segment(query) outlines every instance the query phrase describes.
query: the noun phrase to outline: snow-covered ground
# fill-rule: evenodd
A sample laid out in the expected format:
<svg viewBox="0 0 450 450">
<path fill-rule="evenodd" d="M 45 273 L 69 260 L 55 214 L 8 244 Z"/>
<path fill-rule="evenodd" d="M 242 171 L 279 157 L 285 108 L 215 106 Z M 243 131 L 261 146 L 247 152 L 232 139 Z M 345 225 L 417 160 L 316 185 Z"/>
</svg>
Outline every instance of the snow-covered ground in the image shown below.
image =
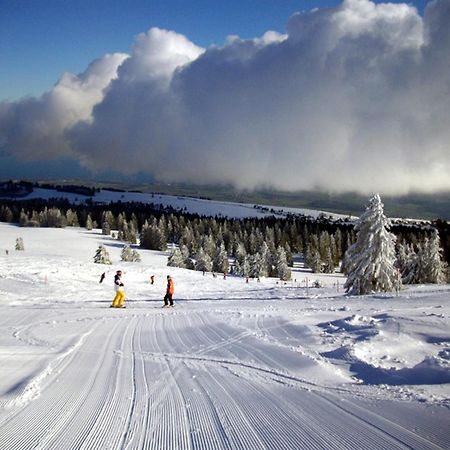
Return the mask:
<svg viewBox="0 0 450 450">
<path fill-rule="evenodd" d="M 313 217 L 317 217 L 322 214 L 336 218 L 344 218 L 349 216 L 341 215 L 322 211 L 298 208 L 289 208 L 277 206 L 261 205 L 258 209 L 251 204 L 228 202 L 224 202 L 191 197 L 129 192 L 120 192 L 104 190 L 99 191 L 92 197 L 66 192 L 62 192 L 51 189 L 38 188 L 34 188 L 32 193 L 20 198 L 26 200 L 41 198 L 43 199 L 58 198 L 66 199 L 74 204 L 84 202 L 89 199 L 95 203 L 106 204 L 113 202 L 138 202 L 147 204 L 152 203 L 166 207 L 172 207 L 180 211 L 207 216 L 219 216 L 231 218 L 262 217 L 275 214 L 269 210 L 276 211 L 275 215 L 282 216 L 288 214 L 300 214 Z"/>
<path fill-rule="evenodd" d="M 276 279 L 250 280 L 219 276 L 166 267 L 167 254 L 141 250 L 142 263 L 120 263 L 121 243 L 94 231 L 75 228 L 58 229 L 22 228 L 0 223 L 0 444 L 1 449 L 287 449 L 427 449 L 450 448 L 450 286 L 417 286 L 392 295 L 348 297 L 341 290 L 345 280 L 340 274 L 315 276 L 299 267 L 294 268 L 294 281 L 280 284 Z M 124 271 L 128 308 L 121 310 L 108 308 L 113 296 L 112 276 L 119 267 Z M 166 275 L 170 273 L 175 281 L 175 309 L 161 309 Z M 114 262 L 112 266 L 93 264 L 93 257 L 100 242 L 105 244 Z M 23 237 L 25 252 L 14 251 L 15 238 Z M 99 277 L 106 270 L 106 280 L 99 285 Z M 149 284 L 150 275 L 155 275 L 155 285 Z M 310 287 L 316 279 L 321 287 Z"/>
</svg>

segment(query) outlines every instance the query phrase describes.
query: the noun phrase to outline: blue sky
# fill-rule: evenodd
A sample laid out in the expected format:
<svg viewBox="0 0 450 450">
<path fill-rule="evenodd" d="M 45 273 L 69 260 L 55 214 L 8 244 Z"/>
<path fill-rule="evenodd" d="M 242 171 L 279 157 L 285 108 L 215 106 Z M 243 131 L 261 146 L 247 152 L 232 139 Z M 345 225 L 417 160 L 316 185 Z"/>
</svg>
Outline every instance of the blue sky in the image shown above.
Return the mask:
<svg viewBox="0 0 450 450">
<path fill-rule="evenodd" d="M 236 34 L 243 38 L 258 37 L 268 30 L 283 31 L 288 18 L 293 12 L 336 5 L 341 2 L 334 0 L 228 0 L 224 1 L 202 0 L 0 0 L 0 100 L 14 100 L 27 95 L 37 96 L 50 89 L 65 70 L 74 73 L 82 72 L 91 61 L 109 52 L 128 52 L 135 35 L 154 26 L 172 30 L 185 35 L 193 42 L 204 47 L 214 44 L 222 45 L 227 35 Z M 412 2 L 422 14 L 427 0 L 417 0 Z"/>
</svg>

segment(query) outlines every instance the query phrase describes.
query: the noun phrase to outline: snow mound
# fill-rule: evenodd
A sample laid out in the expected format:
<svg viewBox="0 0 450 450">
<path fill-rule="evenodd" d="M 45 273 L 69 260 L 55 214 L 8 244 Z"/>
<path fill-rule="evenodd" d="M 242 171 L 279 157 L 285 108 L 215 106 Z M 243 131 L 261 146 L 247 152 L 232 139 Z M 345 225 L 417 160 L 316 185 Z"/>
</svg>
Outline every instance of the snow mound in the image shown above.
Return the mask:
<svg viewBox="0 0 450 450">
<path fill-rule="evenodd" d="M 450 383 L 450 349 L 439 350 L 435 345 L 446 344 L 445 339 L 432 338 L 421 333 L 407 333 L 402 330 L 403 326 L 397 318 L 384 314 L 373 316 L 356 315 L 317 325 L 325 330 L 324 335 L 328 337 L 336 347 L 330 351 L 321 352 L 321 356 L 325 358 L 346 363 L 354 376 L 363 383 L 381 385 L 423 385 Z"/>
</svg>

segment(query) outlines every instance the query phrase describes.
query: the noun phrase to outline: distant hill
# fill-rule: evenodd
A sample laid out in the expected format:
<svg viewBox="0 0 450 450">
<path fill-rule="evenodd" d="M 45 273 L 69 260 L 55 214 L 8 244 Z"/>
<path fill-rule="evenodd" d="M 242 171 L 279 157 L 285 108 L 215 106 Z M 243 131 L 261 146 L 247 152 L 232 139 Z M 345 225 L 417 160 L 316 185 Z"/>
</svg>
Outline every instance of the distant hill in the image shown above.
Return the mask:
<svg viewBox="0 0 450 450">
<path fill-rule="evenodd" d="M 73 186 L 83 186 L 91 188 L 107 188 L 112 190 L 187 196 L 205 199 L 263 205 L 270 205 L 326 211 L 339 214 L 359 216 L 364 210 L 370 195 L 363 195 L 356 193 L 333 194 L 315 191 L 302 191 L 290 192 L 267 189 L 255 191 L 245 191 L 237 190 L 230 186 L 217 186 L 207 185 L 201 186 L 185 184 L 144 183 L 96 182 L 95 183 L 83 180 L 46 180 L 42 182 L 38 182 L 41 186 L 46 185 L 69 186 L 74 193 Z M 401 196 L 382 196 L 386 214 L 390 217 L 433 220 L 438 218 L 450 221 L 450 191 L 432 194 L 425 194 L 413 193 Z"/>
</svg>

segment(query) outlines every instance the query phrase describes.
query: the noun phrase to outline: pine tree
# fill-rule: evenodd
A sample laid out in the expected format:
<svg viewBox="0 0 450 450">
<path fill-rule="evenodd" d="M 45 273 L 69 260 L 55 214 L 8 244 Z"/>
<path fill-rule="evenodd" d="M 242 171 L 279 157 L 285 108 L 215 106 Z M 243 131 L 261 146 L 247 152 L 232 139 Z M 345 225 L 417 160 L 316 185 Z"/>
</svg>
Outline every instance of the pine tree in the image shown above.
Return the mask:
<svg viewBox="0 0 450 450">
<path fill-rule="evenodd" d="M 233 272 L 234 273 L 239 276 L 244 276 L 243 271 L 244 269 L 244 262 L 247 258 L 247 267 L 248 265 L 247 253 L 243 243 L 239 242 L 236 246 L 235 252 L 235 260 Z M 248 276 L 248 272 L 247 274 L 245 276 Z"/>
<path fill-rule="evenodd" d="M 267 244 L 264 240 L 260 245 L 257 252 L 260 256 L 261 266 L 261 276 L 267 277 L 271 275 L 272 269 L 272 265 L 275 265 L 276 257 L 272 257 L 272 254 Z"/>
<path fill-rule="evenodd" d="M 137 236 L 136 238 L 137 232 L 133 221 L 130 221 L 128 224 L 128 233 L 125 234 L 125 239 L 126 241 L 131 243 L 132 244 L 136 244 L 137 242 Z"/>
<path fill-rule="evenodd" d="M 29 218 L 28 217 L 28 216 L 23 209 L 22 209 L 20 213 L 19 221 L 19 225 L 22 227 L 24 227 L 28 225 Z"/>
<path fill-rule="evenodd" d="M 246 277 L 250 276 L 251 272 L 251 266 L 250 261 L 248 256 L 246 255 L 240 267 L 240 276 Z"/>
<path fill-rule="evenodd" d="M 401 278 L 403 284 L 415 284 L 420 283 L 424 276 L 423 251 L 422 246 L 419 242 L 417 245 L 417 251 L 415 251 L 412 244 L 408 245 L 400 245 L 396 266 L 400 272 Z"/>
<path fill-rule="evenodd" d="M 331 242 L 330 235 L 328 232 L 324 231 L 320 233 L 319 240 L 319 250 L 322 261 L 326 261 L 327 252 L 330 248 Z"/>
<path fill-rule="evenodd" d="M 156 223 L 151 223 L 153 224 L 149 225 L 141 235 L 140 243 L 141 247 L 152 250 L 156 250 L 165 251 L 167 248 L 167 241 L 165 235 L 161 231 Z"/>
<path fill-rule="evenodd" d="M 262 256 L 257 252 L 256 254 L 252 255 L 249 262 L 250 262 L 250 276 L 257 278 L 269 276 L 268 275 L 266 267 L 266 264 Z"/>
<path fill-rule="evenodd" d="M 13 222 L 14 218 L 12 210 L 7 206 L 6 207 L 2 205 L 0 209 L 0 221 L 9 223 Z"/>
<path fill-rule="evenodd" d="M 91 230 L 93 229 L 93 224 L 92 219 L 90 215 L 91 214 L 88 214 L 86 220 L 86 229 L 90 231 Z"/>
<path fill-rule="evenodd" d="M 326 249 L 325 254 L 324 263 L 322 268 L 324 273 L 328 273 L 330 274 L 334 273 L 335 269 L 334 261 L 333 256 L 331 251 L 330 247 Z"/>
<path fill-rule="evenodd" d="M 188 250 L 187 246 L 181 244 L 179 248 L 180 248 L 180 251 L 183 258 L 183 263 L 185 268 L 190 269 L 194 269 L 194 264 L 191 258 L 189 252 L 189 248 Z"/>
<path fill-rule="evenodd" d="M 229 265 L 227 253 L 226 252 L 224 243 L 223 242 L 218 246 L 217 246 L 213 262 L 213 271 L 221 273 L 228 273 L 229 269 Z"/>
<path fill-rule="evenodd" d="M 77 211 L 71 211 L 73 210 L 69 208 L 66 212 L 66 222 L 67 226 L 79 227 L 78 216 L 76 212 Z"/>
<path fill-rule="evenodd" d="M 395 261 L 395 236 L 386 229 L 391 225 L 383 211 L 383 205 L 379 195 L 375 194 L 370 200 L 368 206 L 356 225 L 357 237 L 355 244 L 351 246 L 347 252 L 349 274 L 345 286 L 347 292 L 358 295 L 374 292 L 385 292 L 394 290 L 398 284 L 394 265 Z"/>
<path fill-rule="evenodd" d="M 335 252 L 333 253 L 334 259 L 334 266 L 338 266 L 342 258 L 343 237 L 341 232 L 339 228 L 338 228 L 334 234 Z"/>
<path fill-rule="evenodd" d="M 440 239 L 437 230 L 434 230 L 432 234 L 431 238 L 427 239 L 424 248 L 424 283 L 440 284 L 446 282 L 446 273 L 447 269 L 445 264 L 442 259 L 443 250 L 440 245 Z"/>
<path fill-rule="evenodd" d="M 183 256 L 179 248 L 177 247 L 172 250 L 172 251 L 169 257 L 168 258 L 167 266 L 174 267 L 185 268 L 185 265 Z"/>
<path fill-rule="evenodd" d="M 108 252 L 105 247 L 101 244 L 100 244 L 98 248 L 94 257 L 94 263 L 111 265 L 112 263 L 110 259 L 110 256 Z"/>
<path fill-rule="evenodd" d="M 108 234 L 107 232 L 108 236 L 113 229 L 117 229 L 116 225 L 116 221 L 114 216 L 112 212 L 108 210 L 103 212 L 101 217 L 102 229 L 106 226 L 106 230 L 110 229 Z M 107 222 L 107 225 L 105 226 L 105 222 Z"/>
<path fill-rule="evenodd" d="M 199 248 L 196 254 L 195 270 L 208 272 L 212 271 L 213 264 L 211 259 L 210 256 L 205 253 L 202 247 L 199 247 Z"/>
<path fill-rule="evenodd" d="M 209 255 L 211 258 L 214 257 L 216 248 L 216 244 L 214 239 L 212 235 L 208 234 L 209 235 L 203 235 L 199 241 L 198 243 L 198 247 L 202 247 L 205 253 Z"/>
<path fill-rule="evenodd" d="M 277 250 L 276 263 L 276 269 L 277 275 L 282 281 L 286 281 L 290 280 L 291 276 L 291 271 L 288 266 L 287 260 L 286 253 L 283 247 L 279 246 Z"/>
<path fill-rule="evenodd" d="M 108 221 L 104 221 L 102 224 L 102 234 L 108 236 L 111 234 L 111 229 L 110 225 Z"/>
</svg>

